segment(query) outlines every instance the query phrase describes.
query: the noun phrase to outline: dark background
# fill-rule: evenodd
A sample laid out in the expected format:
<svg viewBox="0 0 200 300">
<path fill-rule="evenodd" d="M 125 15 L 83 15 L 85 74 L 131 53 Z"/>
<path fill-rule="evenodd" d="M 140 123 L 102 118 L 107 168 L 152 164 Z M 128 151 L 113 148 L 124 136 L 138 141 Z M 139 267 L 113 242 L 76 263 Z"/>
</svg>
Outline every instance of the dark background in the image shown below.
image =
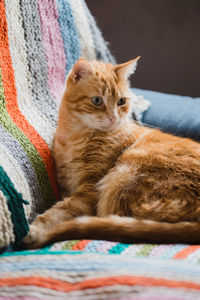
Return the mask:
<svg viewBox="0 0 200 300">
<path fill-rule="evenodd" d="M 133 85 L 138 88 L 150 89 L 165 92 L 191 96 L 200 96 L 200 15 L 200 0 L 85 0 L 103 33 L 105 40 L 109 42 L 111 51 L 119 64 L 140 55 L 142 56 L 135 75 L 133 79 Z"/>
</svg>

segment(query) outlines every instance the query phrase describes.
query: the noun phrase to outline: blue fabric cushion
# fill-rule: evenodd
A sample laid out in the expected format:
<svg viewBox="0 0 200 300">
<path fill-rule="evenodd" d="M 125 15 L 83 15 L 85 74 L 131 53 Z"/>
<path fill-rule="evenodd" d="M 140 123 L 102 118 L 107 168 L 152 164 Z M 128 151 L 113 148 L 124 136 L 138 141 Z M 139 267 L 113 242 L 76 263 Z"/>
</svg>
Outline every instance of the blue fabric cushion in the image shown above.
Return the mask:
<svg viewBox="0 0 200 300">
<path fill-rule="evenodd" d="M 200 98 L 194 98 L 186 96 L 182 96 L 157 92 L 154 91 L 137 89 L 134 88 L 133 90 L 136 95 L 143 95 L 145 99 L 149 100 L 151 103 L 151 107 L 143 114 L 142 121 L 143 123 L 160 128 L 164 131 L 175 134 L 180 136 L 187 137 L 200 141 Z"/>
</svg>

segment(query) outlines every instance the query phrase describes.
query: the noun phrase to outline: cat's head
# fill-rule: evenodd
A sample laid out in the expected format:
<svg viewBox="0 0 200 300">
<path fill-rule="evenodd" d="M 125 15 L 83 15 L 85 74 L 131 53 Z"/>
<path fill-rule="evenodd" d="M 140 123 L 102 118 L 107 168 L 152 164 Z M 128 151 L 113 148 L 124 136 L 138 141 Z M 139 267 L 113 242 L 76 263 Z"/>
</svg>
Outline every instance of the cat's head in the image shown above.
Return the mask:
<svg viewBox="0 0 200 300">
<path fill-rule="evenodd" d="M 129 87 L 128 80 L 131 74 L 135 71 L 137 62 L 139 57 L 123 64 L 117 65 L 108 64 L 98 61 L 89 62 L 85 58 L 81 58 L 77 61 L 68 75 L 67 84 L 64 101 L 67 101 L 68 112 L 80 126 L 86 127 L 103 131 L 107 131 L 116 129 L 123 124 L 123 122 L 127 119 L 131 107 L 132 95 Z"/>
</svg>

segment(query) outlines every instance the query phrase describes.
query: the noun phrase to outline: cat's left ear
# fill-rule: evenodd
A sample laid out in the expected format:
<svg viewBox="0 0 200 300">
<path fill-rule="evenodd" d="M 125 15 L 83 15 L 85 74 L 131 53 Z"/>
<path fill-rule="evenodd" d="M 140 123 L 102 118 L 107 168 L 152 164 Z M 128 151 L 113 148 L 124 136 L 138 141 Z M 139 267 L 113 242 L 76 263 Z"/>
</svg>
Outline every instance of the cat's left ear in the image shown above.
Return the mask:
<svg viewBox="0 0 200 300">
<path fill-rule="evenodd" d="M 91 74 L 93 70 L 91 65 L 88 60 L 82 57 L 80 57 L 74 65 L 71 72 L 71 77 L 74 84 L 75 84 L 83 80 L 84 79 L 88 78 Z"/>
<path fill-rule="evenodd" d="M 138 57 L 125 63 L 114 66 L 114 70 L 117 74 L 120 77 L 126 79 L 128 79 L 130 75 L 131 75 L 135 72 L 137 64 L 137 62 L 140 58 L 140 56 L 138 56 Z"/>
</svg>

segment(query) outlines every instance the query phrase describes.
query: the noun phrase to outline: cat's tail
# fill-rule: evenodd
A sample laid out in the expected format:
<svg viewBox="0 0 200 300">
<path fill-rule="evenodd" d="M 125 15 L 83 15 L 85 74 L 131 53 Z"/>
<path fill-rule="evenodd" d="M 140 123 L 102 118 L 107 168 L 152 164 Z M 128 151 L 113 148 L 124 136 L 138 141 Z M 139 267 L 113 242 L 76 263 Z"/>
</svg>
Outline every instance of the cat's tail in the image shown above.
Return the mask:
<svg viewBox="0 0 200 300">
<path fill-rule="evenodd" d="M 84 216 L 67 221 L 61 223 L 53 230 L 43 237 L 39 245 L 32 245 L 35 247 L 40 247 L 55 242 L 74 239 L 93 239 L 114 241 L 128 243 L 181 243 L 200 244 L 200 223 L 190 222 L 185 222 L 171 223 L 147 220 L 141 220 L 127 217 L 111 216 L 103 218 Z"/>
</svg>

